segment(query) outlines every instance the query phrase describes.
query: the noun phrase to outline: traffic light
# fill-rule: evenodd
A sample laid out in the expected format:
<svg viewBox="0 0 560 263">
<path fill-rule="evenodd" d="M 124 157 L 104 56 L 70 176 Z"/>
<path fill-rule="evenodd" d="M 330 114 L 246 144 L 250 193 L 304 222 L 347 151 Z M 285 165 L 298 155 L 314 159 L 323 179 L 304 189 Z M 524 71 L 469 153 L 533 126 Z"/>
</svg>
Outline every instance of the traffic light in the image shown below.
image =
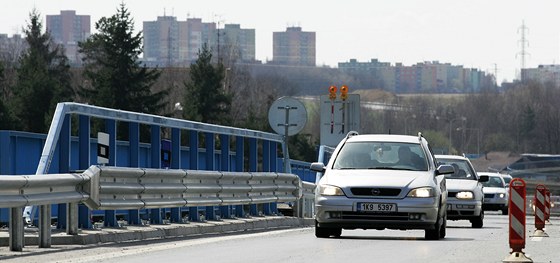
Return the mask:
<svg viewBox="0 0 560 263">
<path fill-rule="evenodd" d="M 333 85 L 329 87 L 329 99 L 331 100 L 335 100 L 336 98 L 337 87 Z"/>
<path fill-rule="evenodd" d="M 341 98 L 342 100 L 346 100 L 348 97 L 348 87 L 345 85 L 344 84 L 341 88 Z"/>
</svg>

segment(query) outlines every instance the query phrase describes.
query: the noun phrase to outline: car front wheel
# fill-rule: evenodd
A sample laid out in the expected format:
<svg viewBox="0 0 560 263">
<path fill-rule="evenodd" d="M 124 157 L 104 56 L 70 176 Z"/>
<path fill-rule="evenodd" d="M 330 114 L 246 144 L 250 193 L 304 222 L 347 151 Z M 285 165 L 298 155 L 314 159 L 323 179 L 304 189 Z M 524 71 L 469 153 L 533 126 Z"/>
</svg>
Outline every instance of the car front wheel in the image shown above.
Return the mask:
<svg viewBox="0 0 560 263">
<path fill-rule="evenodd" d="M 484 212 L 481 210 L 480 216 L 478 218 L 474 219 L 471 220 L 472 228 L 482 228 L 483 226 Z"/>
<path fill-rule="evenodd" d="M 446 234 L 446 215 L 445 213 L 443 217 L 439 217 L 434 226 L 434 229 L 426 229 L 425 232 L 425 239 L 428 240 L 439 240 L 440 238 L 444 238 Z"/>
<path fill-rule="evenodd" d="M 318 238 L 327 238 L 331 236 L 338 237 L 342 236 L 341 235 L 342 229 L 340 228 L 329 228 L 319 227 L 317 221 L 315 221 L 315 236 Z"/>
</svg>

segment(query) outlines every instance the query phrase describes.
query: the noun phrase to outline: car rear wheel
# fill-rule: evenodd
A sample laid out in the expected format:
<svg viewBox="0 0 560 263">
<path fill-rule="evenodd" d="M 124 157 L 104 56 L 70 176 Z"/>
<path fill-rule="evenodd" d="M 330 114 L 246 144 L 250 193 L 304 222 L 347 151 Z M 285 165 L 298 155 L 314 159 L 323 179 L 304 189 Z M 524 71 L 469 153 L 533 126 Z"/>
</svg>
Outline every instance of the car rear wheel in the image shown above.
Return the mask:
<svg viewBox="0 0 560 263">
<path fill-rule="evenodd" d="M 317 221 L 315 221 L 315 236 L 318 238 L 327 238 L 331 236 L 338 237 L 342 236 L 341 235 L 342 229 L 340 228 L 329 228 L 319 227 Z"/>
<path fill-rule="evenodd" d="M 503 208 L 502 211 L 502 215 L 508 215 L 508 207 L 507 206 Z"/>
<path fill-rule="evenodd" d="M 472 228 L 481 228 L 483 227 L 483 223 L 484 213 L 485 212 L 481 211 L 480 216 L 478 218 L 474 219 L 471 220 Z"/>
</svg>

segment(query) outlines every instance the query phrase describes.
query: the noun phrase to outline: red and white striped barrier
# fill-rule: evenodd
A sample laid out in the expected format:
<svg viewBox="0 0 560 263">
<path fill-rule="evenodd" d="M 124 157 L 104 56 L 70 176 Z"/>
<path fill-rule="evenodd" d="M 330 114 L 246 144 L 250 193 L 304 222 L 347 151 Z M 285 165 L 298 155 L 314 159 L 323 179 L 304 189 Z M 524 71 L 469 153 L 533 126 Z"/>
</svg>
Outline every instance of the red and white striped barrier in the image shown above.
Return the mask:
<svg viewBox="0 0 560 263">
<path fill-rule="evenodd" d="M 545 213 L 546 187 L 540 183 L 536 188 L 534 200 L 535 210 L 535 226 L 536 230 L 534 232 L 530 237 L 549 237 L 544 231 L 545 223 Z"/>
<path fill-rule="evenodd" d="M 519 178 L 515 178 L 510 182 L 509 219 L 509 244 L 512 251 L 508 257 L 501 262 L 533 262 L 530 258 L 526 257 L 522 250 L 525 248 L 525 235 L 526 213 L 526 182 Z"/>
</svg>

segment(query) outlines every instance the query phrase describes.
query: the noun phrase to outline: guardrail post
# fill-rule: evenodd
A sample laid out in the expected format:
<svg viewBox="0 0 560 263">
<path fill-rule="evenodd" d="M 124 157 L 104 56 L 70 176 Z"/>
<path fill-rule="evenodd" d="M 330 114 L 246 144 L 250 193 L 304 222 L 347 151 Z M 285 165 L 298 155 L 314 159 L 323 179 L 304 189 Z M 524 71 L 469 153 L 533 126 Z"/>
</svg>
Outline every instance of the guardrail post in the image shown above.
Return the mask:
<svg viewBox="0 0 560 263">
<path fill-rule="evenodd" d="M 79 139 L 79 169 L 84 170 L 88 169 L 90 165 L 90 117 L 85 115 L 79 115 Z M 91 211 L 84 204 L 80 204 L 78 208 L 78 221 L 79 227 L 83 228 L 88 229 L 92 228 L 91 217 Z"/>
<path fill-rule="evenodd" d="M 190 159 L 189 169 L 193 170 L 197 170 L 198 168 L 198 158 L 199 160 L 198 152 L 198 148 L 199 142 L 198 133 L 196 130 L 192 130 L 190 131 L 189 132 L 189 161 Z M 198 211 L 198 207 L 189 207 L 189 220 L 195 222 L 201 221 L 200 220 L 200 216 Z"/>
<path fill-rule="evenodd" d="M 236 158 L 235 163 L 235 171 L 239 172 L 243 172 L 244 170 L 244 138 L 241 136 L 236 136 L 235 157 Z M 242 218 L 245 217 L 245 214 L 243 205 L 236 205 L 235 208 L 235 216 Z"/>
<path fill-rule="evenodd" d="M 116 162 L 117 147 L 116 140 L 116 121 L 111 119 L 106 119 L 105 121 L 106 131 L 109 135 L 109 161 L 108 166 L 115 166 Z M 105 210 L 104 215 L 104 227 L 114 227 L 118 226 L 116 215 L 116 210 Z"/>
<path fill-rule="evenodd" d="M 230 135 L 220 134 L 221 154 L 220 171 L 230 171 Z M 229 206 L 221 206 L 220 209 L 220 213 L 222 218 L 231 218 L 231 206 L 227 205 Z"/>
<path fill-rule="evenodd" d="M 9 233 L 9 241 L 10 251 L 22 251 L 24 246 L 24 235 L 23 212 L 23 207 L 17 207 L 15 208 L 10 208 Z"/>
<path fill-rule="evenodd" d="M 263 163 L 262 162 L 263 168 L 262 168 L 264 172 L 269 172 L 271 171 L 270 162 L 270 143 L 267 139 L 262 141 L 263 155 L 262 157 Z M 264 203 L 263 206 L 263 214 L 266 215 L 270 215 L 272 214 L 271 209 L 271 204 L 269 203 Z"/>
<path fill-rule="evenodd" d="M 151 125 L 151 167 L 160 169 L 161 165 L 161 131 L 160 126 L 156 125 Z M 150 222 L 153 224 L 162 224 L 161 209 L 156 208 L 154 209 L 150 209 Z"/>
<path fill-rule="evenodd" d="M 277 166 L 278 155 L 277 157 L 278 150 L 277 152 L 278 143 L 273 141 L 269 141 L 270 146 L 269 149 L 270 153 L 269 158 L 270 156 L 270 163 L 269 168 L 270 166 L 270 171 L 279 172 L 280 172 Z M 271 213 L 274 214 L 278 214 L 277 203 L 271 203 L 270 205 Z"/>
<path fill-rule="evenodd" d="M 252 172 L 257 172 L 258 164 L 258 154 L 257 139 L 255 138 L 249 138 L 249 171 Z M 257 216 L 258 214 L 258 209 L 256 204 L 251 204 L 249 208 L 249 212 L 251 216 Z"/>
<path fill-rule="evenodd" d="M 181 169 L 181 130 L 177 128 L 171 128 L 171 141 L 172 145 L 171 154 L 171 159 L 170 168 L 175 169 Z M 173 207 L 170 213 L 170 221 L 174 223 L 181 223 L 182 221 L 181 212 L 181 208 Z"/>
<path fill-rule="evenodd" d="M 69 172 L 70 168 L 71 131 L 71 120 L 70 115 L 66 115 L 64 118 L 63 124 L 60 132 L 58 144 L 59 144 L 59 173 L 65 173 Z M 67 204 L 58 204 L 57 213 L 57 229 L 66 229 L 67 223 L 66 217 L 67 213 Z"/>
<path fill-rule="evenodd" d="M 214 171 L 215 169 L 215 138 L 213 133 L 206 132 L 205 134 L 205 138 L 206 160 L 206 170 L 210 171 Z M 215 220 L 216 218 L 215 207 L 213 206 L 207 206 L 206 209 L 206 220 Z"/>
<path fill-rule="evenodd" d="M 139 135 L 139 123 L 133 122 L 129 122 L 129 149 L 130 161 L 129 166 L 135 168 L 139 167 L 139 144 L 140 140 Z M 128 212 L 128 223 L 132 225 L 141 225 L 140 214 L 138 209 L 129 209 Z"/>
<path fill-rule="evenodd" d="M 50 204 L 46 204 L 48 205 L 41 205 L 40 207 L 39 220 L 39 247 L 42 248 L 50 248 L 51 246 L 51 230 L 50 226 L 51 220 L 51 209 L 52 209 Z"/>
<path fill-rule="evenodd" d="M 67 206 L 68 209 L 67 214 L 67 222 L 66 233 L 69 235 L 78 235 L 79 230 L 78 225 L 79 218 L 78 217 L 78 203 L 68 203 Z"/>
</svg>

